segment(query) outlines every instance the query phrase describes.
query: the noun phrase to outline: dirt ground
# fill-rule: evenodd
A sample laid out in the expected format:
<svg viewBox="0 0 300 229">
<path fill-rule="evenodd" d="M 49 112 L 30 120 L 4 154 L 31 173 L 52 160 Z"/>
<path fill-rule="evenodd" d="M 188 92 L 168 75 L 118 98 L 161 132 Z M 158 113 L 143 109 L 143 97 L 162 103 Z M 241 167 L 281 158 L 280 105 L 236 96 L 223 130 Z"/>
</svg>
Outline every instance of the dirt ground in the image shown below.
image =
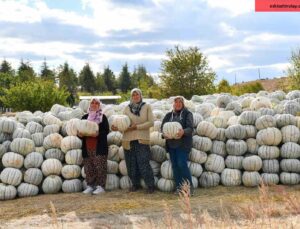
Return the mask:
<svg viewBox="0 0 300 229">
<path fill-rule="evenodd" d="M 153 195 L 145 194 L 142 190 L 135 193 L 129 193 L 123 190 L 108 192 L 101 195 L 86 195 L 79 193 L 71 194 L 41 195 L 29 198 L 21 198 L 9 201 L 0 201 L 0 228 L 104 228 L 155 228 L 158 221 L 164 227 L 164 222 L 170 215 L 176 219 L 183 217 L 186 209 L 179 197 L 169 193 L 164 193 L 157 191 Z M 228 218 L 236 220 L 243 220 L 243 215 L 240 211 L 251 204 L 259 201 L 259 191 L 257 188 L 235 187 L 227 187 L 219 186 L 211 189 L 197 189 L 194 196 L 190 199 L 192 214 L 196 217 L 204 213 L 217 220 L 223 217 L 225 211 Z M 274 196 L 275 205 L 281 206 L 282 198 L 277 191 L 278 187 L 272 187 L 269 194 Z M 289 187 L 282 187 L 288 193 L 292 193 L 300 198 L 300 185 Z M 300 227 L 300 215 L 292 215 L 285 218 L 279 218 L 283 222 L 290 217 Z"/>
</svg>

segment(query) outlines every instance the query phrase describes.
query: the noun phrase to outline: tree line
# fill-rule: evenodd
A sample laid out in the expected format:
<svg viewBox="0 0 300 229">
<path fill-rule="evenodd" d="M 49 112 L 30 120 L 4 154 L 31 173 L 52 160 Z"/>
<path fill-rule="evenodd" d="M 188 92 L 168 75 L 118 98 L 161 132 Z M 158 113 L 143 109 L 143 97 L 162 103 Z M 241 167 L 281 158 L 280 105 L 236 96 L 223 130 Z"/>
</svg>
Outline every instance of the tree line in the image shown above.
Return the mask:
<svg viewBox="0 0 300 229">
<path fill-rule="evenodd" d="M 161 99 L 176 95 L 182 95 L 189 100 L 194 95 L 202 95 L 216 93 L 230 93 L 238 95 L 246 93 L 255 93 L 263 89 L 262 85 L 258 82 L 239 86 L 235 85 L 230 85 L 228 81 L 223 78 L 217 85 L 215 82 L 217 75 L 209 65 L 207 58 L 197 47 L 180 48 L 180 45 L 166 51 L 166 56 L 161 62 L 161 70 L 159 76 L 159 82 L 155 82 L 154 78 L 147 71 L 145 66 L 139 64 L 131 73 L 126 62 L 117 76 L 107 65 L 102 72 L 93 72 L 89 63 L 86 63 L 78 73 L 66 62 L 55 69 L 51 69 L 48 65 L 46 59 L 42 64 L 39 72 L 35 72 L 30 62 L 25 62 L 21 60 L 18 69 L 13 69 L 10 63 L 4 59 L 0 66 L 0 107 L 10 107 L 16 110 L 29 110 L 34 111 L 38 106 L 42 110 L 46 111 L 55 103 L 73 106 L 77 101 L 79 95 L 109 95 L 116 94 L 121 95 L 123 100 L 129 100 L 129 93 L 131 89 L 137 87 L 141 89 L 145 97 Z M 284 89 L 300 89 L 300 51 L 293 51 L 291 59 L 291 66 L 287 72 L 290 87 Z"/>
</svg>

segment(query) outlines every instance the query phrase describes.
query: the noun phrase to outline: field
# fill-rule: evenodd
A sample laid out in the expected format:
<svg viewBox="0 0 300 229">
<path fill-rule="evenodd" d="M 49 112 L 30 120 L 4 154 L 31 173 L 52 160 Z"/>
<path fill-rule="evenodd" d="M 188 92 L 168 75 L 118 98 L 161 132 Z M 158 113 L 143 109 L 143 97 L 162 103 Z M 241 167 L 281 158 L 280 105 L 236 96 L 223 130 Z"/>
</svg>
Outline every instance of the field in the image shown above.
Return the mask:
<svg viewBox="0 0 300 229">
<path fill-rule="evenodd" d="M 216 228 L 296 228 L 300 228 L 300 185 L 295 186 L 279 186 L 254 188 L 238 187 L 226 187 L 220 186 L 208 189 L 197 189 L 194 196 L 190 198 L 183 193 L 180 197 L 169 193 L 163 193 L 158 191 L 152 195 L 148 195 L 141 191 L 133 194 L 123 190 L 108 192 L 99 196 L 84 195 L 80 193 L 74 194 L 41 195 L 30 198 L 22 198 L 1 202 L 0 217 L 0 228 L 116 228 Z"/>
</svg>

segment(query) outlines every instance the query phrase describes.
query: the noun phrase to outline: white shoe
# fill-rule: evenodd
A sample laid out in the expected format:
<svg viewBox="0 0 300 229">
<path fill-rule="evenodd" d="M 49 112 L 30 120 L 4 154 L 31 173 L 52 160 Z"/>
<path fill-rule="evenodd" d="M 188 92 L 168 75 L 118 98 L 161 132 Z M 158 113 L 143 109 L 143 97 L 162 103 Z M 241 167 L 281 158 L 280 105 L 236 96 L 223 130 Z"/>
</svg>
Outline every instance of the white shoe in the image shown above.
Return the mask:
<svg viewBox="0 0 300 229">
<path fill-rule="evenodd" d="M 90 186 L 86 186 L 88 187 L 82 192 L 85 194 L 91 194 L 94 190 L 94 188 Z"/>
<path fill-rule="evenodd" d="M 105 191 L 101 186 L 97 186 L 95 190 L 94 189 L 93 194 L 97 195 L 98 194 L 106 192 Z"/>
</svg>

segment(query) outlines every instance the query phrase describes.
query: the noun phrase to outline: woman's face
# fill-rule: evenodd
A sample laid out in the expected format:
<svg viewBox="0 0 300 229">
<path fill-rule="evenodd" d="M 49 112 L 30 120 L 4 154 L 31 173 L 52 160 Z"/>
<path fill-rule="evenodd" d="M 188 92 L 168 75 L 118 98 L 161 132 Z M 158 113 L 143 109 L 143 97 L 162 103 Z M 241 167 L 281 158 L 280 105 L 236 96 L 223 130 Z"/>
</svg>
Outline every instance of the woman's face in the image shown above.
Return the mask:
<svg viewBox="0 0 300 229">
<path fill-rule="evenodd" d="M 141 97 L 139 93 L 135 92 L 133 92 L 132 97 L 132 101 L 135 103 L 139 103 L 141 101 Z"/>
<path fill-rule="evenodd" d="M 176 99 L 174 102 L 173 107 L 175 110 L 175 111 L 179 111 L 182 110 L 183 106 L 183 104 L 181 100 L 180 99 Z"/>
<path fill-rule="evenodd" d="M 95 100 L 92 100 L 90 104 L 90 108 L 92 111 L 96 111 L 99 110 L 100 106 L 99 102 Z"/>
</svg>

